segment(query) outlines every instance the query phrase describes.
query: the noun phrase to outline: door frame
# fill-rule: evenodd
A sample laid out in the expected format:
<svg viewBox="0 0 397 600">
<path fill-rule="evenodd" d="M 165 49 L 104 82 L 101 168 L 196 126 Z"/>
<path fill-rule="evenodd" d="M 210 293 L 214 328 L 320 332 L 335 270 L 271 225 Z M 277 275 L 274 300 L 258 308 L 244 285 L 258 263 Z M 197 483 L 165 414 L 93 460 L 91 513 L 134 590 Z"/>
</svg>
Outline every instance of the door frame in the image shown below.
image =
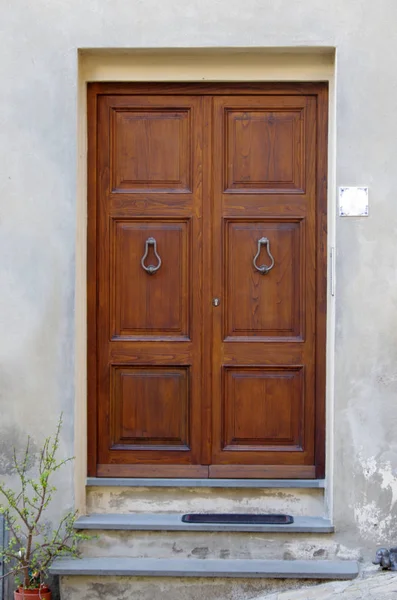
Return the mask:
<svg viewBox="0 0 397 600">
<path fill-rule="evenodd" d="M 335 248 L 336 200 L 336 80 L 335 71 L 336 57 L 334 48 L 265 48 L 257 47 L 248 49 L 234 48 L 206 49 L 202 48 L 106 50 L 78 50 L 78 80 L 76 109 L 77 135 L 77 204 L 76 227 L 75 362 L 75 462 L 74 475 L 76 508 L 84 512 L 86 504 L 87 458 L 87 284 L 87 161 L 87 83 L 97 81 L 121 82 L 158 81 L 212 81 L 216 82 L 233 81 L 277 82 L 281 81 L 308 82 L 327 82 L 329 86 L 328 127 L 328 256 Z M 305 481 L 304 487 L 326 487 L 328 514 L 332 517 L 333 497 L 334 449 L 333 421 L 334 407 L 335 301 L 334 292 L 328 283 L 327 303 L 326 370 L 326 481 Z M 283 481 L 283 487 L 300 487 L 300 481 Z M 275 483 L 257 480 L 255 486 L 272 487 Z M 219 487 L 220 481 L 208 480 L 205 485 Z M 243 481 L 239 481 L 239 487 L 243 487 Z M 181 480 L 177 486 L 185 485 Z"/>
<path fill-rule="evenodd" d="M 316 307 L 315 320 L 316 324 L 315 377 L 315 477 L 322 480 L 325 475 L 325 438 L 326 342 L 327 280 L 327 187 L 328 147 L 327 143 L 328 129 L 328 83 L 289 83 L 281 82 L 241 83 L 91 83 L 88 87 L 88 225 L 87 248 L 87 313 L 88 435 L 88 476 L 97 477 L 97 353 L 97 322 L 96 318 L 98 289 L 97 258 L 97 152 L 98 97 L 102 95 L 131 95 L 187 96 L 201 95 L 220 96 L 273 94 L 294 95 L 298 94 L 315 96 L 317 100 L 316 131 Z M 209 407 L 203 406 L 204 414 L 209 414 Z M 292 469 L 281 468 L 287 475 Z M 211 366 L 207 363 L 204 367 L 211 372 Z M 207 322 L 202 327 L 207 331 Z M 210 397 L 206 389 L 205 397 Z"/>
</svg>

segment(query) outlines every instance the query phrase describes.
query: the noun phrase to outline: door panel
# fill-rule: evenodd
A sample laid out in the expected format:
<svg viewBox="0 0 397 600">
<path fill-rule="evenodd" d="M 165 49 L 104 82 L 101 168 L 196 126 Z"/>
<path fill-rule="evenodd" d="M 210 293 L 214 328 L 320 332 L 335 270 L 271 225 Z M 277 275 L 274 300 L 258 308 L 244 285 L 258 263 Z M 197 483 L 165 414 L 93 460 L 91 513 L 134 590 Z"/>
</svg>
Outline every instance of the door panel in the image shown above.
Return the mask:
<svg viewBox="0 0 397 600">
<path fill-rule="evenodd" d="M 114 280 L 110 282 L 111 292 L 112 339 L 163 339 L 188 340 L 190 333 L 190 310 L 191 284 L 190 255 L 191 241 L 189 220 L 177 222 L 169 221 L 118 220 L 113 219 L 111 244 L 112 260 L 110 273 Z M 142 261 L 146 268 L 161 266 L 149 276 L 142 266 Z M 154 243 L 147 242 L 154 239 Z"/>
<path fill-rule="evenodd" d="M 225 164 L 226 177 L 225 192 L 266 193 L 273 193 L 277 190 L 302 193 L 304 182 L 304 160 L 302 154 L 303 130 L 302 107 L 297 106 L 296 98 L 278 97 L 274 105 L 263 106 L 263 98 L 249 98 L 248 104 L 234 104 L 235 108 L 225 107 L 223 118 L 225 123 L 224 140 L 226 149 Z"/>
<path fill-rule="evenodd" d="M 89 86 L 88 331 L 89 475 L 103 477 L 310 478 L 324 476 L 326 269 L 326 170 L 327 92 L 325 84 L 182 84 L 93 84 Z"/>
<path fill-rule="evenodd" d="M 112 438 L 111 449 L 120 450 L 154 450 L 159 451 L 168 450 L 189 451 L 191 434 L 189 418 L 190 409 L 189 378 L 189 367 L 176 368 L 172 367 L 135 367 L 113 367 L 111 375 L 111 426 Z"/>
<path fill-rule="evenodd" d="M 223 420 L 222 425 L 224 434 L 222 451 L 246 451 L 269 452 L 286 451 L 290 452 L 302 450 L 302 441 L 304 437 L 303 422 L 304 407 L 303 402 L 303 367 L 285 368 L 261 367 L 263 368 L 238 367 L 238 368 L 223 368 Z"/>
<path fill-rule="evenodd" d="M 302 278 L 304 274 L 302 250 L 304 243 L 303 237 L 304 233 L 303 220 L 242 220 L 224 220 L 225 255 L 225 319 L 226 323 L 225 334 L 226 341 L 238 338 L 246 337 L 261 341 L 276 337 L 280 341 L 302 336 L 304 328 L 304 305 L 302 295 L 304 285 Z M 258 243 L 263 238 L 270 240 L 269 249 L 277 267 L 265 276 L 253 266 L 255 256 L 259 253 L 256 263 L 258 267 L 271 265 L 271 259 L 264 245 Z"/>
<path fill-rule="evenodd" d="M 182 192 L 191 191 L 191 167 L 192 151 L 189 136 L 191 125 L 191 107 L 181 110 L 170 107 L 166 109 L 152 106 L 143 110 L 140 106 L 115 106 L 111 113 L 112 192 L 140 192 L 151 193 L 159 191 Z"/>
<path fill-rule="evenodd" d="M 143 96 L 137 95 L 120 96 L 104 95 L 98 97 L 97 158 L 98 166 L 97 215 L 98 244 L 97 259 L 97 366 L 99 374 L 97 424 L 97 471 L 99 475 L 139 476 L 151 472 L 159 476 L 172 476 L 177 472 L 207 475 L 208 467 L 201 468 L 202 438 L 201 426 L 202 378 L 201 368 L 202 270 L 202 99 L 198 97 Z"/>
<path fill-rule="evenodd" d="M 221 298 L 220 306 L 214 310 L 213 342 L 213 436 L 211 476 L 248 477 L 246 467 L 256 465 L 253 477 L 266 477 L 270 470 L 277 477 L 279 466 L 288 465 L 290 477 L 307 477 L 307 467 L 315 465 L 315 383 L 316 285 L 316 99 L 312 96 L 264 96 L 224 96 L 214 98 L 213 192 L 214 196 L 213 228 L 214 295 Z M 263 273 L 255 267 L 254 258 L 258 252 L 256 266 L 272 265 L 267 247 L 274 259 L 274 267 Z M 258 218 L 263 209 L 266 218 Z"/>
</svg>

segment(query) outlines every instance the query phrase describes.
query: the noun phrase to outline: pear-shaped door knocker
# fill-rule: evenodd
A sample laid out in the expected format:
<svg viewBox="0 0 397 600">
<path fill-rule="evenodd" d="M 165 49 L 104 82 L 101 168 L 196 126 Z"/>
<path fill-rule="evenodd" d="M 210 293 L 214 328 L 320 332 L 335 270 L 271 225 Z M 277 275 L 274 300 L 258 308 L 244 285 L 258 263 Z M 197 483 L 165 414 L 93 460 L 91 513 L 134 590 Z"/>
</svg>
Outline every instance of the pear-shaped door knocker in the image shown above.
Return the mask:
<svg viewBox="0 0 397 600">
<path fill-rule="evenodd" d="M 274 266 L 275 262 L 270 250 L 270 243 L 268 237 L 263 237 L 258 240 L 258 245 L 257 252 L 253 260 L 253 264 L 255 268 L 259 272 L 264 275 L 268 273 Z M 265 246 L 268 255 L 271 261 L 270 265 L 263 264 L 259 266 L 257 263 L 257 259 L 259 258 L 261 251 L 261 246 Z"/>
<path fill-rule="evenodd" d="M 154 237 L 149 237 L 145 243 L 145 252 L 141 260 L 141 265 L 144 270 L 150 275 L 151 275 L 157 272 L 161 266 L 162 262 L 160 257 L 157 251 L 157 243 Z M 151 265 L 145 266 L 145 262 L 148 256 L 150 246 L 154 246 L 153 247 L 154 254 L 157 261 L 157 265 Z"/>
</svg>

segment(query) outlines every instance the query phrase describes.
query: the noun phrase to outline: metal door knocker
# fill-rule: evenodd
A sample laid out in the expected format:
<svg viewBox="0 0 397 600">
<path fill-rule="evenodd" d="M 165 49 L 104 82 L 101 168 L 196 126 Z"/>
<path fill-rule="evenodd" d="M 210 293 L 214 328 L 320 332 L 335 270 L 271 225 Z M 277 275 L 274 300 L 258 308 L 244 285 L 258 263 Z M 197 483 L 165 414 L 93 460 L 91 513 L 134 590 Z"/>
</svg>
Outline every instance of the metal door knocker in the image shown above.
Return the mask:
<svg viewBox="0 0 397 600">
<path fill-rule="evenodd" d="M 147 273 L 151 275 L 158 271 L 162 263 L 161 259 L 157 251 L 157 243 L 154 237 L 149 237 L 145 243 L 145 252 L 141 260 L 141 266 Z M 153 246 L 153 251 L 155 256 L 157 260 L 157 265 L 150 265 L 146 266 L 145 261 L 148 255 L 150 246 Z"/>
<path fill-rule="evenodd" d="M 274 258 L 270 250 L 270 243 L 268 237 L 263 237 L 258 240 L 258 249 L 256 254 L 253 260 L 253 264 L 255 268 L 259 272 L 264 275 L 268 273 L 273 267 L 275 263 Z M 271 265 L 267 266 L 263 264 L 258 266 L 256 261 L 259 257 L 261 252 L 261 247 L 262 245 L 266 246 L 266 250 L 269 257 L 271 261 Z"/>
</svg>

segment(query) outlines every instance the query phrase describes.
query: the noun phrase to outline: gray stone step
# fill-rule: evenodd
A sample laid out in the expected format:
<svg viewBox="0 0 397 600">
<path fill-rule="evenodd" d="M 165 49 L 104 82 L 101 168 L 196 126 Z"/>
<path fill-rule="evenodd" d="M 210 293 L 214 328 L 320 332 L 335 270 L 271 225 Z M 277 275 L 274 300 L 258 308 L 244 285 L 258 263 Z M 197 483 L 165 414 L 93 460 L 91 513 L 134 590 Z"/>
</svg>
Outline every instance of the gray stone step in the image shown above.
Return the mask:
<svg viewBox="0 0 397 600">
<path fill-rule="evenodd" d="M 306 489 L 310 488 L 315 489 L 324 488 L 326 484 L 325 480 L 321 479 L 287 479 L 283 480 L 277 479 L 200 479 L 166 478 L 105 478 L 87 477 L 87 486 L 92 487 L 100 486 L 105 487 L 180 487 L 193 488 L 197 487 L 202 488 L 245 488 L 280 489 L 290 488 L 295 489 Z"/>
<path fill-rule="evenodd" d="M 56 559 L 50 568 L 50 573 L 54 575 L 67 576 L 87 576 L 172 577 L 248 578 L 297 579 L 354 579 L 358 574 L 358 565 L 356 561 L 294 560 L 243 560 L 211 559 L 207 560 L 195 559 L 140 559 L 108 557 L 104 558 Z"/>
<path fill-rule="evenodd" d="M 186 523 L 182 522 L 182 514 L 162 513 L 146 513 L 108 514 L 93 514 L 81 517 L 75 523 L 76 529 L 95 530 L 151 531 L 202 531 L 251 532 L 274 533 L 312 533 L 316 534 L 327 533 L 332 533 L 334 529 L 329 519 L 318 517 L 295 516 L 294 523 L 287 525 L 265 525 L 217 524 L 213 523 L 202 524 Z"/>
</svg>

